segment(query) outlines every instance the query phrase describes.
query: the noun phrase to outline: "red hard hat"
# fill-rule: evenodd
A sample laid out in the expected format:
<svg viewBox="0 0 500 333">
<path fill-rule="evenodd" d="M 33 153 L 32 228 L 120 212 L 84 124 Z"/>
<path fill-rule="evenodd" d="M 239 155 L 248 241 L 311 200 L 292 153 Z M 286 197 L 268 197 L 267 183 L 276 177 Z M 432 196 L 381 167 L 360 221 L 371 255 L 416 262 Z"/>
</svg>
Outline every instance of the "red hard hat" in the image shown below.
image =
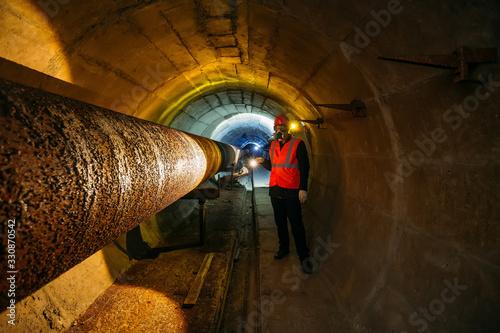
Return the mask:
<svg viewBox="0 0 500 333">
<path fill-rule="evenodd" d="M 289 120 L 287 116 L 283 114 L 279 114 L 275 119 L 274 125 L 283 125 L 288 126 L 289 124 Z"/>
</svg>

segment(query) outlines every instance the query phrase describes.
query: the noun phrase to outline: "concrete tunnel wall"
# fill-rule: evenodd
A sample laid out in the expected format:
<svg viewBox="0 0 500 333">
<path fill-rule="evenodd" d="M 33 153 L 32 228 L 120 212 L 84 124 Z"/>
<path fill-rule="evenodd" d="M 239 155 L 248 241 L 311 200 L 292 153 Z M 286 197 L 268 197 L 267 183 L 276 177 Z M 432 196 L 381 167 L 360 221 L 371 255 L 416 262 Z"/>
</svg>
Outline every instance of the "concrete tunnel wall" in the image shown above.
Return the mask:
<svg viewBox="0 0 500 333">
<path fill-rule="evenodd" d="M 402 1 L 288 1 L 244 0 L 222 1 L 181 0 L 138 2 L 133 1 L 41 2 L 19 1 L 1 3 L 0 70 L 2 77 L 158 123 L 209 135 L 216 125 L 236 114 L 254 113 L 271 118 L 282 111 L 297 119 L 325 118 L 325 130 L 310 126 L 308 133 L 298 135 L 308 142 L 311 165 L 309 200 L 303 209 L 310 247 L 314 251 L 324 239 L 339 245 L 320 265 L 319 279 L 327 279 L 331 288 L 324 293 L 354 332 L 377 331 L 423 331 L 488 332 L 499 326 L 500 296 L 499 188 L 500 139 L 499 135 L 500 75 L 498 64 L 482 64 L 471 68 L 471 80 L 455 84 L 450 70 L 381 61 L 378 56 L 449 54 L 462 45 L 473 47 L 500 47 L 500 3 L 491 1 L 462 2 Z M 367 103 L 367 118 L 353 118 L 348 112 L 316 107 L 318 103 L 346 104 L 357 98 Z M 104 262 L 92 257 L 81 265 L 97 269 Z M 122 257 L 123 264 L 101 285 L 103 289 L 128 263 Z M 104 267 L 116 266 L 120 254 L 105 259 Z M 74 305 L 74 312 L 82 311 L 81 305 Z M 56 307 L 64 302 L 51 299 Z M 85 283 L 78 286 L 85 294 Z"/>
</svg>

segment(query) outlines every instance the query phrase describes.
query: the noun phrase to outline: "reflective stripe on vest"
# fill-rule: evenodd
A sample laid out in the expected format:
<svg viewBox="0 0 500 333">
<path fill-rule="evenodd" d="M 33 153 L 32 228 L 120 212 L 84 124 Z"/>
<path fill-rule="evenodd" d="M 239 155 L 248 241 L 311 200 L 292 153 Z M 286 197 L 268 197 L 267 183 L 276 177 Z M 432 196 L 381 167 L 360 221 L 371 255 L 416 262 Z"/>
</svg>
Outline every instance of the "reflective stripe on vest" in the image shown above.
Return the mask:
<svg viewBox="0 0 500 333">
<path fill-rule="evenodd" d="M 295 138 L 293 138 L 283 146 L 283 150 L 280 150 L 277 157 L 275 151 L 276 147 L 279 143 L 277 141 L 273 141 L 270 152 L 270 159 L 272 167 L 270 181 L 270 186 L 278 185 L 278 186 L 286 188 L 298 189 L 300 184 L 300 175 L 298 161 L 296 157 L 296 152 L 298 145 L 302 140 Z M 286 153 L 286 160 L 285 156 L 280 154 L 279 153 Z"/>
<path fill-rule="evenodd" d="M 290 163 L 292 151 L 293 151 L 294 145 L 297 140 L 296 138 L 292 138 L 290 141 L 290 145 L 288 149 L 287 156 L 285 163 L 277 164 L 272 164 L 272 167 L 291 168 L 299 168 L 299 165 Z M 275 143 L 272 149 L 272 154 L 271 156 L 274 156 L 274 150 L 277 144 L 275 140 L 273 143 Z M 271 158 L 271 164 L 272 162 L 272 157 Z"/>
</svg>

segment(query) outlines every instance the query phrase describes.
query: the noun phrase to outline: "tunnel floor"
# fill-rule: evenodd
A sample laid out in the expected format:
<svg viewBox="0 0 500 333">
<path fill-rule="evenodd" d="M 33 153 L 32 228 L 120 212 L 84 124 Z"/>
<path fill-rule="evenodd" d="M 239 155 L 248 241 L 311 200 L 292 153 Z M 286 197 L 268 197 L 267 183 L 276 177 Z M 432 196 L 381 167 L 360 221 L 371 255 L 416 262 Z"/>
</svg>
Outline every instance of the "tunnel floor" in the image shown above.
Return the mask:
<svg viewBox="0 0 500 333">
<path fill-rule="evenodd" d="M 326 259 L 335 249 L 338 245 L 333 243 L 328 246 L 317 245 L 318 241 L 313 241 L 307 233 L 307 224 L 305 224 L 311 258 L 316 258 L 313 265 L 315 272 L 309 275 L 303 272 L 292 240 L 290 244 L 290 254 L 280 260 L 275 260 L 274 255 L 278 248 L 278 241 L 272 206 L 268 194 L 268 188 L 255 188 L 255 199 L 256 221 L 258 233 L 259 288 L 258 295 L 260 301 L 251 308 L 248 314 L 247 330 L 254 326 L 259 332 L 347 332 L 351 330 L 336 307 L 330 281 L 330 276 L 326 273 L 333 267 L 326 267 L 326 263 L 322 263 L 320 259 Z M 260 320 L 253 325 L 253 315 L 257 311 L 260 315 Z M 329 244 L 325 237 L 323 244 Z M 293 238 L 289 229 L 291 240 Z M 312 244 L 316 244 L 313 248 Z"/>
<path fill-rule="evenodd" d="M 243 318 L 250 286 L 245 282 L 252 267 L 248 261 L 253 259 L 250 255 L 255 249 L 249 237 L 254 234 L 251 193 L 242 186 L 222 190 L 220 199 L 206 202 L 206 237 L 204 245 L 190 248 L 162 253 L 155 259 L 141 259 L 120 277 L 75 321 L 67 332 L 216 332 L 225 326 L 230 330 L 229 326 L 239 324 L 231 318 Z M 214 256 L 195 305 L 191 308 L 182 308 L 183 303 L 207 253 L 213 252 Z M 237 277 L 236 290 L 228 288 L 232 277 Z M 237 267 L 238 263 L 242 263 L 243 268 Z M 223 311 L 225 304 L 227 309 Z"/>
<path fill-rule="evenodd" d="M 306 275 L 300 270 L 299 261 L 292 243 L 290 255 L 278 261 L 273 258 L 278 245 L 272 208 L 266 187 L 256 187 L 253 192 L 244 186 L 230 189 L 222 189 L 220 199 L 207 202 L 206 211 L 206 240 L 203 246 L 162 253 L 155 259 L 140 260 L 99 297 L 73 324 L 67 332 L 266 332 L 348 332 L 347 326 L 343 326 L 326 282 L 328 278 L 320 265 L 314 274 Z M 194 280 L 205 255 L 211 252 L 215 253 L 198 299 L 193 308 L 182 308 L 183 303 Z M 251 202 L 255 201 L 254 211 Z"/>
</svg>

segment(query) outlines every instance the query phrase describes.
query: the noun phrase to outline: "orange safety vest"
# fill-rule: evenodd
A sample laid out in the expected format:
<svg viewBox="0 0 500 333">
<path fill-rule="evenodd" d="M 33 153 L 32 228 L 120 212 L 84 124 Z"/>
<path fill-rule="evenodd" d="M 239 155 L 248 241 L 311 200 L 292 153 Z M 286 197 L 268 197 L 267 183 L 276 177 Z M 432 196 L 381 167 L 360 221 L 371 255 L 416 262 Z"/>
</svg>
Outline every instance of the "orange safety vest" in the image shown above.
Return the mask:
<svg viewBox="0 0 500 333">
<path fill-rule="evenodd" d="M 293 138 L 285 144 L 280 151 L 279 144 L 276 140 L 271 143 L 269 154 L 272 167 L 269 186 L 278 186 L 290 189 L 299 189 L 300 185 L 300 174 L 298 162 L 296 155 L 298 145 L 302 140 L 297 138 Z"/>
</svg>

